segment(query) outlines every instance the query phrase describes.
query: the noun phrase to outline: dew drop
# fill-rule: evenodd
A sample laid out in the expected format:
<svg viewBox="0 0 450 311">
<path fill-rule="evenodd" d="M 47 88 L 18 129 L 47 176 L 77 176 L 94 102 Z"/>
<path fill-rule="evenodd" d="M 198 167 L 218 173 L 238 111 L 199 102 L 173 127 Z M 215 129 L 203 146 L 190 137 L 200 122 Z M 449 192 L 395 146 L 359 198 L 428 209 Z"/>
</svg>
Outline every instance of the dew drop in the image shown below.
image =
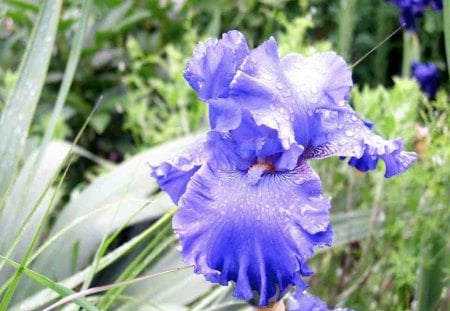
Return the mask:
<svg viewBox="0 0 450 311">
<path fill-rule="evenodd" d="M 317 87 L 313 86 L 311 89 L 311 93 L 316 94 L 317 94 L 319 90 L 318 89 Z"/>
<path fill-rule="evenodd" d="M 285 111 L 285 110 L 282 106 L 279 110 L 279 111 L 282 115 Z"/>
<path fill-rule="evenodd" d="M 283 89 L 283 85 L 279 82 L 276 83 L 276 87 L 278 90 L 282 90 Z"/>
<path fill-rule="evenodd" d="M 311 100 L 312 103 L 314 104 L 318 103 L 318 98 L 316 97 L 312 97 Z"/>
<path fill-rule="evenodd" d="M 356 121 L 357 121 L 358 117 L 357 119 L 356 115 L 352 115 L 351 118 L 351 120 Z"/>
<path fill-rule="evenodd" d="M 346 130 L 345 133 L 346 136 L 351 137 L 354 135 L 353 131 L 349 130 Z"/>
</svg>

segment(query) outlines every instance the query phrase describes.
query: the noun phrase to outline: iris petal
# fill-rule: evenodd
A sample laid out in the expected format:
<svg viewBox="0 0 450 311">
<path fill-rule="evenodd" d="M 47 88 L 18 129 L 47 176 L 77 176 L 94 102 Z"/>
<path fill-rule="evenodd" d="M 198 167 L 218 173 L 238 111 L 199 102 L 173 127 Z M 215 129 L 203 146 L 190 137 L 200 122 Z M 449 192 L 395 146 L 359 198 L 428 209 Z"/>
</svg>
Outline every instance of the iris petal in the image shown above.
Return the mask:
<svg viewBox="0 0 450 311">
<path fill-rule="evenodd" d="M 204 141 L 198 141 L 184 150 L 183 150 L 181 154 L 169 160 L 154 166 L 151 165 L 151 176 L 155 178 L 162 190 L 168 193 L 174 203 L 177 204 L 180 198 L 186 190 L 186 187 L 192 177 L 206 160 L 207 155 L 206 153 Z"/>
<path fill-rule="evenodd" d="M 319 178 L 306 163 L 302 163 L 298 168 L 288 173 L 263 174 L 257 183 L 251 182 L 248 172 L 221 170 L 208 164 L 204 165 L 193 177 L 179 203 L 180 208 L 173 220 L 173 227 L 179 237 L 185 262 L 195 266 L 195 272 L 204 274 L 208 280 L 224 285 L 233 280 L 236 284 L 234 295 L 239 298 L 249 300 L 258 305 L 264 306 L 279 299 L 293 284 L 303 289 L 307 286 L 300 275 L 310 275 L 311 271 L 305 262 L 312 256 L 315 247 L 331 244 L 332 235 L 329 223 L 329 213 L 330 203 L 328 198 L 323 197 Z"/>
<path fill-rule="evenodd" d="M 314 158 L 322 158 L 332 156 L 336 156 L 351 157 L 357 159 L 350 162 L 357 168 L 362 168 L 361 171 L 372 169 L 376 167 L 375 161 L 380 158 L 386 163 L 386 170 L 385 177 L 388 178 L 406 171 L 417 159 L 416 154 L 412 152 L 407 152 L 403 150 L 403 142 L 399 139 L 387 140 L 376 134 L 366 124 L 352 109 L 348 104 L 341 103 L 342 109 L 337 111 L 325 109 L 318 109 L 314 117 L 313 127 L 317 129 L 311 139 L 311 147 L 305 157 Z"/>
<path fill-rule="evenodd" d="M 252 51 L 238 71 L 232 83 L 230 93 L 234 100 L 241 104 L 242 109 L 248 109 L 258 125 L 265 125 L 278 131 L 281 142 L 284 148 L 288 150 L 295 140 L 298 144 L 305 144 L 309 141 L 308 122 L 309 117 L 315 109 L 323 106 L 334 105 L 343 100 L 348 99 L 350 89 L 352 85 L 351 73 L 344 60 L 333 52 L 320 53 L 309 57 L 304 57 L 298 54 L 290 54 L 280 60 L 278 53 L 276 41 L 272 38 Z M 302 126 L 294 126 L 295 123 Z"/>
<path fill-rule="evenodd" d="M 237 127 L 240 121 L 240 109 L 236 109 L 234 102 L 231 100 L 227 100 L 229 92 L 229 86 L 236 73 L 237 69 L 249 52 L 245 37 L 239 31 L 231 31 L 224 34 L 220 40 L 212 39 L 197 44 L 192 57 L 187 64 L 184 76 L 192 88 L 198 93 L 200 98 L 210 104 L 210 120 L 212 128 L 219 130 L 224 131 Z"/>
<path fill-rule="evenodd" d="M 288 307 L 289 311 L 328 311 L 327 304 L 314 295 L 310 294 L 298 290 L 288 299 Z"/>
<path fill-rule="evenodd" d="M 238 67 L 249 52 L 245 37 L 239 31 L 230 31 L 222 36 L 222 40 L 212 39 L 198 43 L 194 51 L 193 56 L 188 62 L 184 74 L 184 76 L 193 89 L 197 91 L 201 99 L 207 101 L 208 99 L 223 98 L 227 96 L 229 91 L 229 86 L 235 74 Z"/>
<path fill-rule="evenodd" d="M 350 93 L 350 89 L 353 85 L 351 72 L 343 58 L 332 52 L 323 52 L 307 57 L 294 53 L 285 56 L 281 61 L 284 74 L 300 99 L 301 104 L 311 106 L 309 109 L 313 109 L 328 104 L 334 105 L 343 100 L 348 100 Z"/>
<path fill-rule="evenodd" d="M 277 131 L 283 147 L 287 150 L 295 142 L 295 138 L 292 123 L 294 119 L 293 113 L 294 101 L 290 87 L 282 73 L 280 60 L 278 54 L 278 48 L 275 40 L 271 37 L 270 39 L 251 51 L 249 55 L 239 69 L 231 85 L 231 90 L 230 94 L 235 101 L 241 104 L 241 108 L 249 111 L 258 125 L 264 125 Z"/>
</svg>

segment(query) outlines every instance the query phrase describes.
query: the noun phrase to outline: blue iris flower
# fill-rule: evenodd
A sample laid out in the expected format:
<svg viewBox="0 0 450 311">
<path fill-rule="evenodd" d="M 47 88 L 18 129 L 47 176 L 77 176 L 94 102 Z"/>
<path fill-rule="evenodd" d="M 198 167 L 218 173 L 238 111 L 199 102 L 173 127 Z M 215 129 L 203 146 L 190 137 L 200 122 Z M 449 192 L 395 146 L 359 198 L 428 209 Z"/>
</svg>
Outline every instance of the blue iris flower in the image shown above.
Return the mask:
<svg viewBox="0 0 450 311">
<path fill-rule="evenodd" d="M 279 300 L 293 286 L 302 291 L 308 287 L 302 277 L 313 274 L 307 262 L 313 255 L 316 247 L 330 246 L 332 242 L 332 231 L 329 217 L 330 199 L 323 195 L 320 180 L 307 161 L 333 156 L 351 157 L 364 162 L 364 156 L 386 161 L 386 178 L 405 172 L 416 159 L 415 153 L 404 151 L 400 140 L 387 140 L 374 133 L 348 103 L 352 84 L 351 73 L 344 60 L 331 51 L 307 57 L 292 53 L 280 59 L 276 41 L 272 38 L 253 50 L 249 49 L 245 38 L 239 31 L 231 31 L 224 34 L 220 40 L 212 39 L 197 45 L 183 75 L 202 100 L 208 104 L 211 129 L 203 138 L 176 157 L 153 167 L 152 175 L 180 208 L 173 218 L 173 229 L 179 238 L 183 260 L 194 267 L 194 271 L 205 276 L 208 281 L 225 285 L 231 281 L 235 283 L 234 296 L 260 306 L 266 306 Z"/>
<path fill-rule="evenodd" d="M 413 62 L 411 65 L 411 75 L 416 79 L 419 84 L 422 91 L 427 95 L 429 99 L 435 99 L 438 87 L 439 75 L 438 71 L 436 67 L 433 63 L 427 63 Z"/>
<path fill-rule="evenodd" d="M 289 298 L 288 303 L 288 310 L 291 311 L 353 311 L 348 308 L 342 308 L 328 309 L 327 304 L 317 297 L 311 294 L 304 292 L 297 291 Z"/>
<path fill-rule="evenodd" d="M 429 5 L 436 11 L 441 11 L 443 8 L 443 4 L 442 0 L 388 0 L 388 2 L 394 4 L 399 8 L 400 12 L 400 21 L 403 28 L 409 31 L 417 31 L 416 19 L 422 17 L 424 12 Z"/>
</svg>

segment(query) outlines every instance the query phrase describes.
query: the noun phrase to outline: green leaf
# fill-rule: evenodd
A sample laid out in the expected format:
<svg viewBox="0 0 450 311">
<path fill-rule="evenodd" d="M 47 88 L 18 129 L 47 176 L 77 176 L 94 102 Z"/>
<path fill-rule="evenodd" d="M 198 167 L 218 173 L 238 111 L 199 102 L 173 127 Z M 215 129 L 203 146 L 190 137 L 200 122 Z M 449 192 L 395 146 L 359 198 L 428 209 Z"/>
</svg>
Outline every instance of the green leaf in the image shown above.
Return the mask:
<svg viewBox="0 0 450 311">
<path fill-rule="evenodd" d="M 2 113 L 0 121 L 0 174 L 2 177 L 0 180 L 0 198 L 4 198 L 6 198 L 6 194 L 11 186 L 21 157 L 22 151 L 28 132 L 46 77 L 58 26 L 62 3 L 62 0 L 46 0 L 43 4 L 37 21 L 20 66 L 18 78 L 8 97 L 5 108 Z M 0 199 L 0 210 L 4 202 L 3 199 Z"/>
<path fill-rule="evenodd" d="M 73 248 L 72 244 L 78 241 L 79 245 L 79 257 L 75 268 L 79 270 L 87 264 L 97 249 L 104 236 L 112 232 L 123 224 L 125 220 L 135 213 L 144 202 L 148 202 L 151 194 L 157 191 L 158 187 L 155 181 L 151 179 L 149 173 L 148 162 L 157 163 L 162 161 L 182 148 L 196 140 L 197 136 L 188 136 L 145 151 L 125 161 L 109 172 L 99 177 L 72 200 L 63 208 L 49 235 L 51 236 L 72 222 L 76 218 L 106 206 L 113 206 L 102 214 L 101 219 L 97 215 L 93 215 L 75 227 L 71 229 L 71 241 L 58 240 L 45 251 L 35 262 L 33 269 L 37 271 L 48 271 L 49 268 L 58 280 L 70 275 L 73 271 L 70 260 Z M 158 217 L 174 207 L 168 195 L 161 195 L 154 198 L 149 206 L 131 220 L 131 224 Z M 59 258 L 68 258 L 63 261 Z"/>
<path fill-rule="evenodd" d="M 444 27 L 445 47 L 447 62 L 447 67 L 449 79 L 450 79 L 450 2 L 448 1 L 443 1 L 444 3 L 443 17 L 444 21 L 443 20 Z"/>
<path fill-rule="evenodd" d="M 113 263 L 128 253 L 138 245 L 160 230 L 161 226 L 162 227 L 171 221 L 172 217 L 176 210 L 173 210 L 160 219 L 153 225 L 137 236 L 106 255 L 99 262 L 97 271 L 100 271 Z M 51 289 L 45 289 L 22 301 L 10 310 L 22 310 L 22 306 L 26 305 L 28 309 L 34 310 L 48 303 L 58 297 Z M 57 283 L 68 288 L 74 288 L 82 283 L 83 281 L 91 272 L 93 265 L 91 265 L 86 268 L 67 278 Z M 60 256 L 56 259 L 62 258 Z"/>
<path fill-rule="evenodd" d="M 23 268 L 24 274 L 32 279 L 63 297 L 71 295 L 75 293 L 74 291 L 55 282 L 43 275 L 36 272 L 25 267 Z M 77 298 L 74 302 L 87 310 L 95 311 L 99 310 L 96 307 L 83 298 Z M 0 260 L 4 261 L 11 266 L 17 269 L 21 268 L 20 264 L 17 263 L 3 256 L 0 256 Z M 26 305 L 21 305 L 21 309 L 27 309 Z"/>
<path fill-rule="evenodd" d="M 32 239 L 42 217 L 50 201 L 50 193 L 47 193 L 43 200 L 38 204 L 41 194 L 46 190 L 57 174 L 61 165 L 68 154 L 70 149 L 68 144 L 61 142 L 51 142 L 45 151 L 40 162 L 36 165 L 38 154 L 37 150 L 31 154 L 26 160 L 6 200 L 4 210 L 4 214 L 0 221 L 0 253 L 14 260 L 20 260 L 23 256 L 27 247 Z M 0 284 L 3 284 L 12 271 L 0 270 Z M 4 264 L 0 263 L 0 269 Z M 31 215 L 34 208 L 36 211 Z"/>
</svg>

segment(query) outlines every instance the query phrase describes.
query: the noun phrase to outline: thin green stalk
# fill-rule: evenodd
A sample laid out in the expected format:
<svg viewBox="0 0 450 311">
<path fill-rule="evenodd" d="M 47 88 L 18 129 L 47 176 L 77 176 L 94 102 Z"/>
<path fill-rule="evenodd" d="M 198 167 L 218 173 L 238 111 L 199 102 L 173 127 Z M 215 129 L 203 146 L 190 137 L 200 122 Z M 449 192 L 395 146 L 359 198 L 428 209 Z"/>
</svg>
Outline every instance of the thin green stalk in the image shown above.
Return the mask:
<svg viewBox="0 0 450 311">
<path fill-rule="evenodd" d="M 131 278 L 133 278 L 140 274 L 143 270 L 147 268 L 152 261 L 177 239 L 175 237 L 171 232 L 171 225 L 169 224 L 162 229 L 140 253 L 122 273 L 117 280 L 117 282 L 121 282 Z M 109 310 L 116 299 L 126 287 L 118 287 L 108 292 L 98 305 L 101 310 Z M 166 236 L 168 232 L 170 236 Z"/>
<path fill-rule="evenodd" d="M 73 46 L 70 52 L 69 58 L 64 75 L 62 84 L 57 97 L 56 103 L 49 126 L 46 131 L 41 147 L 35 161 L 36 161 L 35 170 L 41 165 L 41 161 L 47 146 L 53 135 L 57 120 L 60 115 L 74 76 L 81 52 L 84 35 L 86 31 L 88 18 L 92 1 L 93 0 L 85 0 L 81 18 L 78 29 L 75 35 Z M 45 195 L 55 180 L 52 180 L 45 189 L 20 227 L 21 229 L 15 237 L 12 243 L 4 255 L 9 256 L 15 248 L 22 236 Z M 29 183 L 34 175 L 31 172 Z M 0 271 L 2 268 L 4 263 L 0 263 Z M 22 196 L 23 201 L 27 196 Z"/>
<path fill-rule="evenodd" d="M 7 99 L 6 104 L 0 119 L 0 176 L 0 211 L 1 211 L 6 199 L 8 193 L 13 183 L 29 128 L 46 79 L 52 51 L 57 31 L 62 4 L 62 0 L 47 0 L 42 4 L 40 12 L 20 65 L 18 72 L 18 77 Z"/>
<path fill-rule="evenodd" d="M 45 150 L 46 145 L 49 143 L 53 136 L 59 116 L 60 116 L 65 102 L 75 75 L 81 53 L 83 47 L 83 43 L 88 23 L 89 13 L 91 10 L 92 4 L 92 0 L 84 0 L 82 6 L 82 14 L 74 38 L 73 43 L 65 70 L 61 86 L 58 93 L 55 105 L 48 127 L 47 127 L 44 135 L 42 149 Z"/>
<path fill-rule="evenodd" d="M 351 56 L 351 51 L 350 49 L 352 45 L 355 25 L 355 18 L 357 15 L 355 11 L 356 10 L 357 0 L 340 0 L 339 20 L 338 31 L 338 48 L 340 53 L 344 59 L 349 60 Z"/>
<path fill-rule="evenodd" d="M 100 102 L 99 100 L 90 114 L 84 123 L 78 134 L 72 144 L 70 150 L 68 154 L 68 164 L 62 175 L 58 184 L 50 200 L 49 205 L 44 214 L 29 246 L 21 262 L 21 266 L 16 271 L 10 284 L 0 305 L 0 311 L 6 310 L 19 283 L 24 268 L 28 265 L 29 259 L 36 243 L 51 211 L 55 201 L 56 197 L 60 190 L 73 160 L 73 150 L 90 121 L 97 109 Z"/>
<path fill-rule="evenodd" d="M 410 64 L 412 59 L 411 50 L 411 33 L 408 31 L 404 31 L 403 34 L 403 47 L 402 68 L 402 76 L 405 77 L 409 77 L 410 75 Z"/>
<path fill-rule="evenodd" d="M 51 289 L 55 292 L 62 296 L 66 296 L 76 294 L 73 290 L 60 285 L 56 282 L 39 273 L 27 268 L 24 268 L 24 273 L 29 277 L 35 281 L 46 287 Z M 73 301 L 81 307 L 85 308 L 87 310 L 99 310 L 95 306 L 88 302 L 85 298 L 81 297 Z M 0 260 L 3 260 L 11 266 L 17 269 L 20 268 L 20 264 L 17 263 L 3 256 L 0 256 Z"/>
<path fill-rule="evenodd" d="M 93 263 L 93 268 L 85 280 L 81 289 L 84 290 L 88 288 L 95 274 L 101 258 L 105 253 L 111 244 L 129 223 L 141 210 L 147 206 L 151 202 L 148 202 L 138 209 L 138 211 L 131 217 L 118 229 L 115 232 L 111 237 L 107 238 L 107 235 L 105 234 L 101 241 L 100 246 L 94 258 Z"/>
<path fill-rule="evenodd" d="M 412 32 L 408 31 L 404 31 L 403 48 L 402 77 L 409 77 L 411 73 L 411 63 L 414 61 L 420 61 L 420 42 L 417 33 Z"/>
<path fill-rule="evenodd" d="M 165 225 L 170 222 L 177 209 L 175 209 L 162 216 L 157 222 L 137 236 L 106 255 L 100 261 L 97 272 L 103 270 L 129 252 L 142 242 L 160 230 Z M 48 303 L 59 296 L 53 294 L 53 292 L 47 289 L 44 289 L 31 297 L 20 303 L 20 307 L 24 305 L 31 309 L 37 309 Z M 94 267 L 91 265 L 81 271 L 59 282 L 59 284 L 72 289 L 81 284 L 86 277 Z M 19 306 L 14 306 L 11 310 L 20 310 Z M 0 294 L 4 291 L 0 290 Z"/>
<path fill-rule="evenodd" d="M 445 46 L 447 63 L 447 67 L 449 78 L 450 80 L 450 2 L 449 0 L 445 0 L 444 2 L 443 19 L 444 28 Z"/>
<path fill-rule="evenodd" d="M 120 287 L 127 286 L 141 282 L 147 280 L 160 276 L 176 272 L 187 269 L 193 266 L 184 266 L 168 270 L 153 274 L 140 277 L 122 282 L 112 284 L 93 288 L 68 296 L 45 309 L 42 311 L 50 311 L 54 309 L 59 306 L 72 301 L 75 299 L 89 295 L 105 291 L 114 288 Z"/>
</svg>

